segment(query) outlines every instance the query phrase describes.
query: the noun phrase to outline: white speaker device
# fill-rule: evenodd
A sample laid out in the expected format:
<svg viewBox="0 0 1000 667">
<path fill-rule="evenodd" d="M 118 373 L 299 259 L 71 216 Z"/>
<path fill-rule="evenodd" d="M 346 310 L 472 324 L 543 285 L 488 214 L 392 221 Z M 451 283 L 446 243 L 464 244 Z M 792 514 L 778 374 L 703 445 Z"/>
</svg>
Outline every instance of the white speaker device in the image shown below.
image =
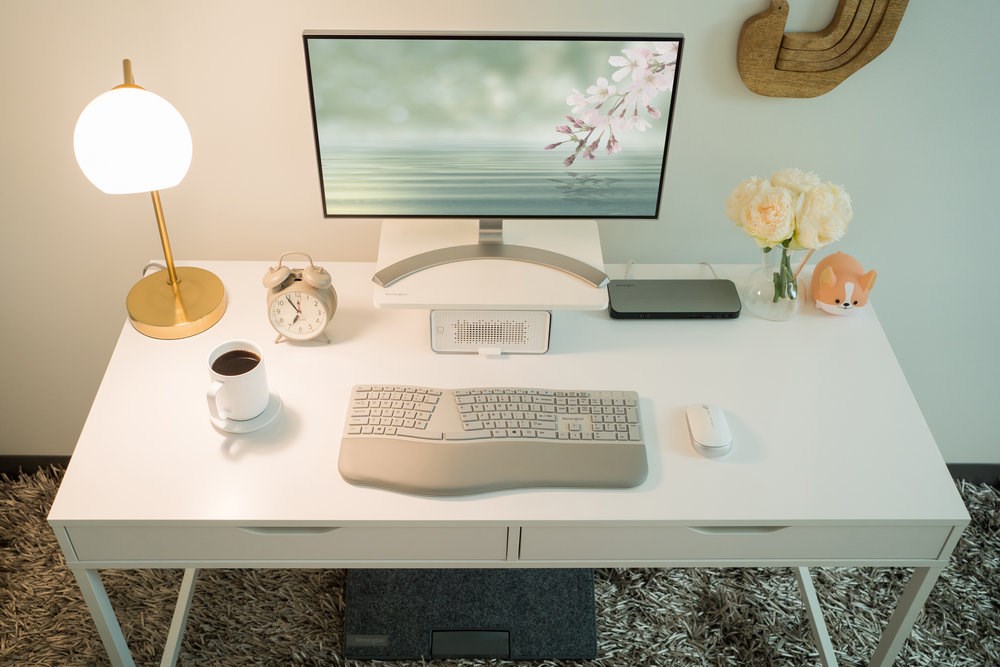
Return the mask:
<svg viewBox="0 0 1000 667">
<path fill-rule="evenodd" d="M 440 353 L 468 353 L 494 356 L 506 353 L 539 354 L 548 351 L 551 315 L 549 311 L 539 310 L 431 310 L 430 317 L 432 351 Z"/>
</svg>

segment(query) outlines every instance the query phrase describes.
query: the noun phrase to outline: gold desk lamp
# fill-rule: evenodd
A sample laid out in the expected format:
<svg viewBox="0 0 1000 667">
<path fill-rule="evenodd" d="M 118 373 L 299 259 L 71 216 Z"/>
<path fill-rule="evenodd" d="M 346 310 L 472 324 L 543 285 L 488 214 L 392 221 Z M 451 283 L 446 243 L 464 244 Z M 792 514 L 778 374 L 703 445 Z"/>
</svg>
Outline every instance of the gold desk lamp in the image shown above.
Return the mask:
<svg viewBox="0 0 1000 667">
<path fill-rule="evenodd" d="M 123 60 L 124 83 L 94 99 L 81 113 L 74 132 L 74 151 L 81 170 L 96 187 L 107 194 L 151 193 L 166 266 L 165 271 L 158 271 L 144 277 L 133 286 L 126 299 L 127 310 L 133 326 L 141 333 L 157 339 L 180 339 L 203 332 L 219 321 L 226 309 L 226 294 L 221 280 L 211 272 L 195 267 L 175 267 L 158 191 L 177 185 L 187 173 L 192 158 L 192 142 L 190 132 L 182 116 L 168 101 L 134 84 L 130 60 Z"/>
</svg>

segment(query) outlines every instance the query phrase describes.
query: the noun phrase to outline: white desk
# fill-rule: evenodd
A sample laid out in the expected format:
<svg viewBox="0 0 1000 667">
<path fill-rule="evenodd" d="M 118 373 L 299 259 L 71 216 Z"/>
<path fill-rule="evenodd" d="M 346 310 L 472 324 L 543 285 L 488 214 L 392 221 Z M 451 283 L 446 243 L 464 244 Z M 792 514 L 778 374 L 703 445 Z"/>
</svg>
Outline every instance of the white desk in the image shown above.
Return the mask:
<svg viewBox="0 0 1000 667">
<path fill-rule="evenodd" d="M 890 666 L 969 518 L 872 308 L 841 319 L 807 308 L 794 322 L 774 323 L 745 314 L 737 320 L 616 321 L 603 312 L 555 311 L 549 353 L 493 359 L 431 352 L 426 311 L 373 309 L 369 264 L 327 263 L 340 297 L 340 307 L 329 329 L 331 345 L 273 344 L 260 282 L 265 262 L 204 262 L 226 284 L 230 308 L 220 323 L 202 335 L 178 341 L 149 340 L 125 324 L 49 517 L 114 664 L 133 664 L 97 568 L 188 568 L 164 659 L 174 661 L 198 567 L 417 567 L 796 566 L 818 645 L 828 665 L 836 663 L 806 566 L 896 566 L 916 568 L 870 664 Z M 646 483 L 631 490 L 521 490 L 445 499 L 408 496 L 346 484 L 337 473 L 338 445 L 352 383 L 419 384 L 433 386 L 507 385 L 636 390 L 640 394 L 650 470 Z M 266 429 L 243 437 L 223 434 L 211 427 L 206 406 L 206 357 L 215 344 L 231 338 L 248 338 L 262 345 L 271 388 L 285 401 L 282 419 Z M 706 459 L 691 450 L 682 407 L 701 400 L 724 406 L 734 432 L 734 450 L 724 459 Z M 637 277 L 704 277 L 705 267 L 637 267 Z M 718 267 L 722 276 L 741 280 L 746 267 Z"/>
</svg>

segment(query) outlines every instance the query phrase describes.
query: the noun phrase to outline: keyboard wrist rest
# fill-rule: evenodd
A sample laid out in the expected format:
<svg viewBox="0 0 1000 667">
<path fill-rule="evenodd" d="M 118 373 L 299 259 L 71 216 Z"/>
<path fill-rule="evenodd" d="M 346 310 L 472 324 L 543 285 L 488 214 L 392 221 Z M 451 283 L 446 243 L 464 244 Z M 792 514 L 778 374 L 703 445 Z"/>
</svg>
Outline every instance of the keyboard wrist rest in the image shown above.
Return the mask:
<svg viewBox="0 0 1000 667">
<path fill-rule="evenodd" d="M 576 487 L 629 488 L 641 484 L 648 474 L 645 449 L 642 444 L 625 441 L 609 442 L 567 440 L 543 444 L 535 440 L 506 439 L 500 448 L 481 441 L 403 440 L 344 436 L 341 441 L 339 471 L 343 478 L 353 484 L 380 487 L 422 495 L 449 496 L 525 487 Z M 593 466 L 596 459 L 602 478 L 588 484 L 584 470 L 574 466 L 574 461 L 585 459 Z M 377 477 L 367 471 L 378 471 Z"/>
</svg>

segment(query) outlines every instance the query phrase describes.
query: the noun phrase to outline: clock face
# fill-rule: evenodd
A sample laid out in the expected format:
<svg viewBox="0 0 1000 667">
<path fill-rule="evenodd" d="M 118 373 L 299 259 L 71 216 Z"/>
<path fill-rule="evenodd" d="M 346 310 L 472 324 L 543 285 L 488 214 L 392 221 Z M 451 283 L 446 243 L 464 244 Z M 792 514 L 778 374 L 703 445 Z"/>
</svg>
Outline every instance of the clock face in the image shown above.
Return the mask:
<svg viewBox="0 0 1000 667">
<path fill-rule="evenodd" d="M 288 338 L 296 340 L 308 340 L 322 333 L 328 321 L 327 316 L 327 310 L 318 298 L 312 294 L 298 291 L 289 291 L 276 298 L 270 305 L 269 318 L 273 327 L 280 333 Z"/>
</svg>

